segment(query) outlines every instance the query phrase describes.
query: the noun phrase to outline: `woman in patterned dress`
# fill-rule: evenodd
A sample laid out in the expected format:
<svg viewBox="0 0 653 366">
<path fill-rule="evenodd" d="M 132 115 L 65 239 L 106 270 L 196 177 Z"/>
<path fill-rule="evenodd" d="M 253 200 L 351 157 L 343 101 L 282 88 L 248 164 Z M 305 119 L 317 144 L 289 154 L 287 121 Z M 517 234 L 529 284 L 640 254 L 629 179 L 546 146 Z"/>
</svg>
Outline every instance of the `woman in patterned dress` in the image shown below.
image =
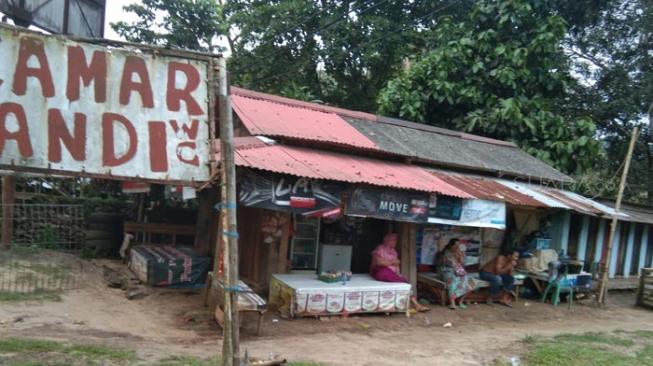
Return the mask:
<svg viewBox="0 0 653 366">
<path fill-rule="evenodd" d="M 469 292 L 473 291 L 476 285 L 475 281 L 466 271 L 464 266 L 466 246 L 456 238 L 450 240 L 444 250 L 444 258 L 442 270 L 443 279 L 446 283 L 450 303 L 448 308 L 455 310 L 457 306 L 462 309 L 465 309 L 464 299 Z"/>
</svg>

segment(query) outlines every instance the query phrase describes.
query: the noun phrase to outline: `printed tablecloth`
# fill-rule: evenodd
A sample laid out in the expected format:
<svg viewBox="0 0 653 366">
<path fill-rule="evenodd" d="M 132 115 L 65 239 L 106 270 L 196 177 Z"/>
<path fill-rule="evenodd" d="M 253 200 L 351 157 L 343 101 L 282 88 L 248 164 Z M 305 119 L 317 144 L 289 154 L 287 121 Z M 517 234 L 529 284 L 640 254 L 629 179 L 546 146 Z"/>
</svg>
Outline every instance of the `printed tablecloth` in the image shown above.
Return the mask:
<svg viewBox="0 0 653 366">
<path fill-rule="evenodd" d="M 327 283 L 318 280 L 316 274 L 274 274 L 270 284 L 270 296 L 269 303 L 276 305 L 281 315 L 293 317 L 298 316 L 310 316 L 361 313 L 370 313 L 407 312 L 411 287 L 408 283 L 390 283 L 377 281 L 366 274 L 355 274 L 345 286 L 341 282 Z"/>
</svg>

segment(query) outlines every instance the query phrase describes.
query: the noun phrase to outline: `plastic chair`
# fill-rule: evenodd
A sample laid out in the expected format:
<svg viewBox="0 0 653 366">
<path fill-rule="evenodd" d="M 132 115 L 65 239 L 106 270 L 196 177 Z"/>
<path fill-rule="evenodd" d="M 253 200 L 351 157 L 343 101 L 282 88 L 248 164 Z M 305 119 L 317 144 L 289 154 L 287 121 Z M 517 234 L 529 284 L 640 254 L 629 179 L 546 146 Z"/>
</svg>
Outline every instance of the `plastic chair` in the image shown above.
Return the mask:
<svg viewBox="0 0 653 366">
<path fill-rule="evenodd" d="M 569 293 L 568 299 L 569 309 L 573 308 L 572 307 L 574 295 L 574 290 L 573 286 L 567 278 L 567 272 L 559 276 L 555 279 L 548 282 L 541 299 L 541 302 L 546 302 L 547 296 L 551 290 L 552 292 L 551 301 L 553 306 L 557 306 L 560 302 L 560 293 Z"/>
</svg>

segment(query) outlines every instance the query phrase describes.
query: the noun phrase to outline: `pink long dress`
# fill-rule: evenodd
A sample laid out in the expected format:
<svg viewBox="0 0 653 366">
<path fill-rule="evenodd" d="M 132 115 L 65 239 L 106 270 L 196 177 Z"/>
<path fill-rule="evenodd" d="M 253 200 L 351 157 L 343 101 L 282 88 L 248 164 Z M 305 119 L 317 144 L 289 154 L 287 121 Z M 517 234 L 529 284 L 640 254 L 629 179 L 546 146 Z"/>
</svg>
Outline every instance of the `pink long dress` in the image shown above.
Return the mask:
<svg viewBox="0 0 653 366">
<path fill-rule="evenodd" d="M 390 266 L 385 266 L 379 265 L 379 263 L 398 259 L 398 253 L 392 245 L 382 244 L 377 246 L 372 253 L 372 260 L 370 268 L 370 273 L 372 277 L 378 281 L 387 282 L 403 282 L 408 283 L 409 281 L 404 277 L 399 274 L 400 271 L 398 266 L 394 265 Z"/>
</svg>

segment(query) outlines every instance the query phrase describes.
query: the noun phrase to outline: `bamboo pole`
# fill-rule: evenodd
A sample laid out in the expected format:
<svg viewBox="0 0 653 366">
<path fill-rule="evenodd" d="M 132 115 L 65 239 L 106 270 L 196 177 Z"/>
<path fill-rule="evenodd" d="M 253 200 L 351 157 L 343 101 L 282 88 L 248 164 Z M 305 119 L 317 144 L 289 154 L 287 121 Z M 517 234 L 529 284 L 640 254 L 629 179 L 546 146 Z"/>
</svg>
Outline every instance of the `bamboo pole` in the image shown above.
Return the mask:
<svg viewBox="0 0 653 366">
<path fill-rule="evenodd" d="M 223 366 L 240 366 L 239 335 L 238 293 L 237 287 L 239 282 L 238 265 L 238 240 L 236 214 L 236 180 L 233 144 L 233 117 L 229 94 L 228 78 L 225 58 L 219 58 L 219 107 L 221 175 L 221 215 L 224 261 L 224 303 L 223 354 Z"/>
<path fill-rule="evenodd" d="M 606 256 L 606 263 L 604 271 L 602 275 L 600 286 L 598 302 L 600 304 L 605 304 L 605 300 L 607 295 L 609 277 L 610 259 L 611 261 L 613 243 L 618 223 L 617 215 L 613 215 L 611 224 L 607 251 Z M 639 132 L 639 128 L 635 127 L 632 133 L 631 140 L 629 145 L 621 178 L 616 202 L 615 205 L 615 210 L 618 214 L 621 208 L 621 204 L 632 157 L 634 148 Z"/>
</svg>

